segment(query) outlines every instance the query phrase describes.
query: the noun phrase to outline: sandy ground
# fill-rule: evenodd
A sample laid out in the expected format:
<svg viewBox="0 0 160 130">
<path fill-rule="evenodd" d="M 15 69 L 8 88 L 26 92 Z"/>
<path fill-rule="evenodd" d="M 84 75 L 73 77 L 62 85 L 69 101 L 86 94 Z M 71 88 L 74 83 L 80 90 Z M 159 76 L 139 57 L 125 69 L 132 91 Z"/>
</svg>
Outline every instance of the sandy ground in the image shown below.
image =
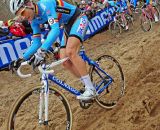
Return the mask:
<svg viewBox="0 0 160 130">
<path fill-rule="evenodd" d="M 73 130 L 160 130 L 160 64 L 160 37 L 159 24 L 154 26 L 152 31 L 145 33 L 138 26 L 132 31 L 124 33 L 123 35 L 116 39 L 107 32 L 105 32 L 98 34 L 91 39 L 85 42 L 86 52 L 90 57 L 95 58 L 99 55 L 103 54 L 107 54 L 111 55 L 117 59 L 121 65 L 123 69 L 125 77 L 126 92 L 124 96 L 120 100 L 117 106 L 111 110 L 106 110 L 94 104 L 89 109 L 85 110 L 80 107 L 78 102 L 75 97 L 67 92 L 65 94 L 69 101 L 73 114 Z M 15 75 L 13 75 L 9 72 L 0 72 L 0 130 L 6 130 L 6 125 L 8 114 L 13 104 L 19 96 L 26 90 L 35 86 L 39 85 L 39 79 L 37 74 L 31 78 L 27 79 L 21 79 Z M 55 72 L 68 83 L 76 87 L 77 80 L 66 71 L 62 70 L 61 72 Z"/>
</svg>

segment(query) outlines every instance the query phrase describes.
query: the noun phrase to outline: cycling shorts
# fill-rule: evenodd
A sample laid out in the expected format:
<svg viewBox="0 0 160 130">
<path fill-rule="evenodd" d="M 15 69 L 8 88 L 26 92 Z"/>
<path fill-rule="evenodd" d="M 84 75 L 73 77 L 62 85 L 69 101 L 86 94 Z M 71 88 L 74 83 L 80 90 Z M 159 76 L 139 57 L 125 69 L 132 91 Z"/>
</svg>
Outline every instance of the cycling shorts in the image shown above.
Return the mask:
<svg viewBox="0 0 160 130">
<path fill-rule="evenodd" d="M 64 25 L 66 37 L 68 40 L 68 37 L 74 37 L 78 38 L 82 43 L 84 41 L 84 37 L 88 28 L 88 22 L 89 22 L 87 17 L 86 15 L 81 13 L 80 11 L 79 13 L 79 9 L 77 10 L 76 10 L 75 14 L 72 16 L 71 21 L 67 22 L 69 23 Z M 66 42 L 65 44 L 64 40 L 65 42 L 64 37 L 61 43 L 61 48 L 65 48 L 66 46 Z"/>
</svg>

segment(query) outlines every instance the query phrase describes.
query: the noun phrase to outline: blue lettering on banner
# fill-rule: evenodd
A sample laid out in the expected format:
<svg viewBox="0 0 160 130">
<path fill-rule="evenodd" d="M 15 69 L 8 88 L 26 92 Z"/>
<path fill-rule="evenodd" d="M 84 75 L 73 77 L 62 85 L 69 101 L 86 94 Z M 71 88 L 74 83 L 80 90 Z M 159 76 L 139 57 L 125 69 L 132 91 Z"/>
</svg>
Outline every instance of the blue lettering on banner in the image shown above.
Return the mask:
<svg viewBox="0 0 160 130">
<path fill-rule="evenodd" d="M 112 16 L 111 15 L 114 13 L 115 9 L 116 8 L 112 7 L 110 8 L 109 9 L 109 14 L 110 17 L 106 17 L 108 16 L 107 11 L 106 13 L 106 9 L 104 9 L 98 12 L 95 17 L 92 18 L 89 22 L 89 27 L 87 31 L 84 39 L 86 40 L 87 39 L 98 32 L 99 31 L 108 25 L 109 25 L 109 23 L 113 20 L 113 16 Z"/>
<path fill-rule="evenodd" d="M 0 68 L 2 68 L 10 63 L 11 61 L 16 60 L 20 57 L 22 57 L 23 54 L 30 45 L 30 40 L 31 42 L 30 38 L 26 38 L 28 37 L 25 38 L 16 40 L 17 41 L 11 40 L 9 40 L 0 44 Z"/>
</svg>

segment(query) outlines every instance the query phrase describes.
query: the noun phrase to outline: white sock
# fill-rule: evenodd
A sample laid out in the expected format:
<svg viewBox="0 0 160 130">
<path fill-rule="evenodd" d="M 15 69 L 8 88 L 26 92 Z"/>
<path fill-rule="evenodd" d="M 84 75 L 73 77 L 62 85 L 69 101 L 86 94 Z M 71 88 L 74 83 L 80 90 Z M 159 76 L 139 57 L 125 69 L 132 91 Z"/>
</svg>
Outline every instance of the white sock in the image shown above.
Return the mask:
<svg viewBox="0 0 160 130">
<path fill-rule="evenodd" d="M 85 85 L 84 81 L 83 80 L 81 76 L 80 80 L 83 85 Z"/>
<path fill-rule="evenodd" d="M 82 79 L 84 84 L 85 84 L 86 89 L 90 89 L 94 90 L 95 89 L 91 81 L 89 74 L 85 76 L 82 76 L 81 79 Z"/>
<path fill-rule="evenodd" d="M 155 13 L 154 15 L 155 16 L 153 17 L 158 19 L 158 17 Z"/>
</svg>

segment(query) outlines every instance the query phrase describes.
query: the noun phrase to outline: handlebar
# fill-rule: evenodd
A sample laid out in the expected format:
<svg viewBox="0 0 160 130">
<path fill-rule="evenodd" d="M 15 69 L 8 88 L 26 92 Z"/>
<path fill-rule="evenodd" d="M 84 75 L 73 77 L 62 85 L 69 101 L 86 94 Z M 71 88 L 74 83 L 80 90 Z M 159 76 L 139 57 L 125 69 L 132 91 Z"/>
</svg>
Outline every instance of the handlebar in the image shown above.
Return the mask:
<svg viewBox="0 0 160 130">
<path fill-rule="evenodd" d="M 28 62 L 26 60 L 24 63 L 23 61 L 17 71 L 18 76 L 22 78 L 32 77 L 31 76 L 31 74 L 23 74 L 21 71 L 22 66 L 24 66 L 28 65 Z"/>
<path fill-rule="evenodd" d="M 67 57 L 66 58 L 59 60 L 55 62 L 52 62 L 52 63 L 48 65 L 44 64 L 38 66 L 38 71 L 39 69 L 40 73 L 45 74 L 49 74 L 54 72 L 55 71 L 50 68 L 54 68 L 52 67 L 56 66 L 70 59 Z M 20 66 L 17 71 L 18 76 L 22 78 L 27 78 L 32 76 L 32 74 L 24 74 L 21 72 L 21 68 L 24 66 L 28 65 L 28 61 L 24 61 L 26 62 L 22 62 Z"/>
</svg>

